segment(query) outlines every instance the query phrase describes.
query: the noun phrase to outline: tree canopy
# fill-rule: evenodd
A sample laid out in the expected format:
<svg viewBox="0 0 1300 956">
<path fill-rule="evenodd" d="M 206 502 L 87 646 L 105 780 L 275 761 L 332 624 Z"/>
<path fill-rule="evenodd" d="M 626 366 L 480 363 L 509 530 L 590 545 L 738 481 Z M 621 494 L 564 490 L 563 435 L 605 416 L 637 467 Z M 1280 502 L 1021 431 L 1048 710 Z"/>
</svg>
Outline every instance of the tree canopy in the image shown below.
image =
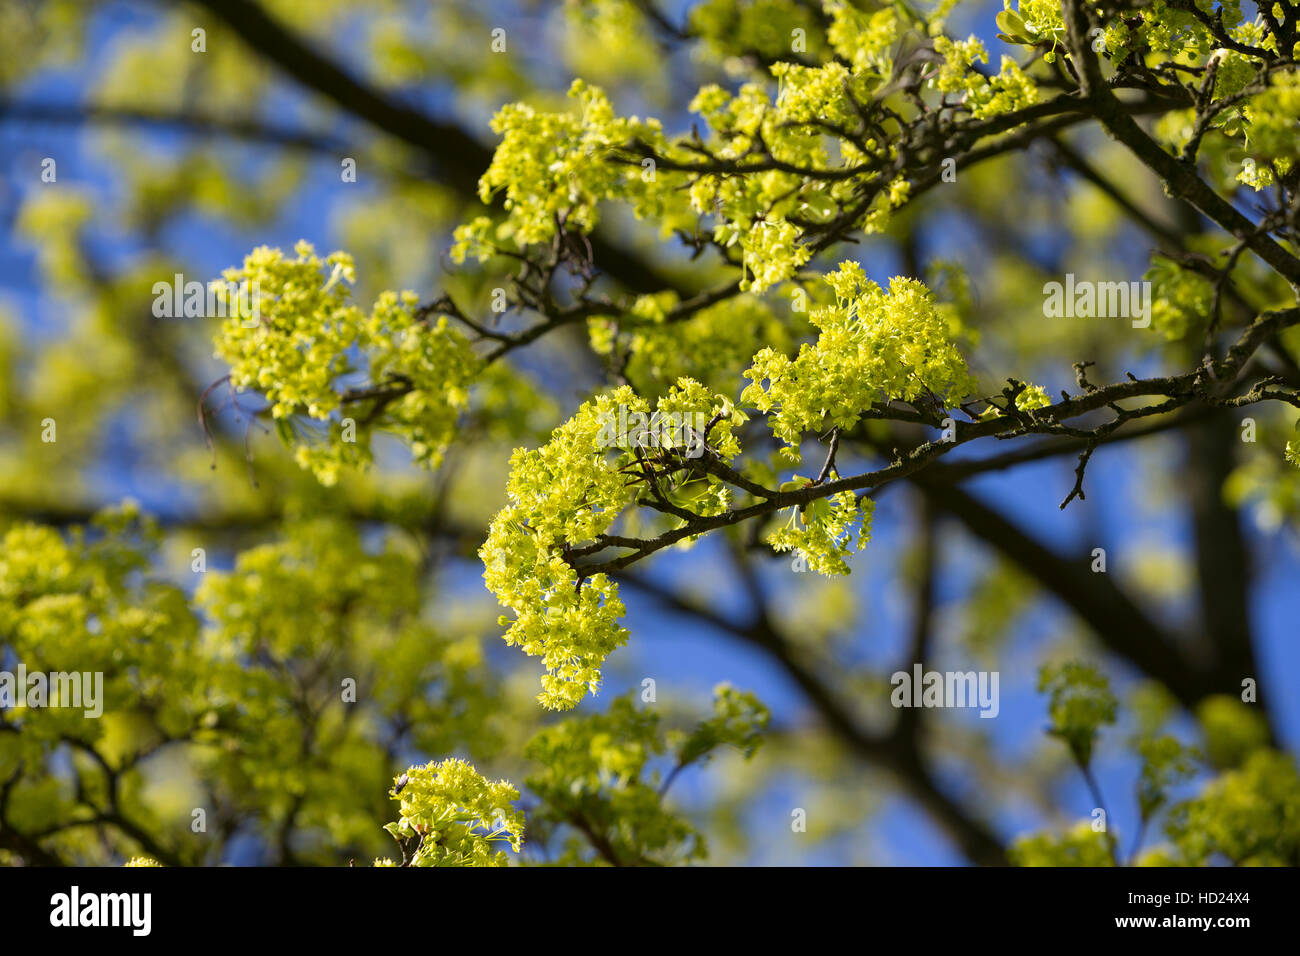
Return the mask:
<svg viewBox="0 0 1300 956">
<path fill-rule="evenodd" d="M 1300 6 L 1195 0 L 1004 0 L 1005 6 L 947 0 L 567 0 L 563 3 L 238 0 L 91 2 L 44 0 L 0 11 L 0 117 L 13 274 L 0 319 L 0 706 L 0 861 L 12 864 L 657 865 L 697 862 L 959 862 L 1034 865 L 1300 864 L 1294 600 L 1300 457 Z M 101 675 L 98 715 L 33 693 L 37 675 Z"/>
</svg>

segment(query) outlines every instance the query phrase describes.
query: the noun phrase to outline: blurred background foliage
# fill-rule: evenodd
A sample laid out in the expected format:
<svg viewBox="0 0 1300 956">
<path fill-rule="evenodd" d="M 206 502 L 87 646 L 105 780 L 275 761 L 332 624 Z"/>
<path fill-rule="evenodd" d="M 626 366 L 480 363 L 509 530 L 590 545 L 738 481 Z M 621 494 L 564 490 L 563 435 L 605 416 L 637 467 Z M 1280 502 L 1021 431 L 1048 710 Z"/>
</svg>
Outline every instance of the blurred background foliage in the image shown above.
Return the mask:
<svg viewBox="0 0 1300 956">
<path fill-rule="evenodd" d="M 605 689 L 564 723 L 536 707 L 537 665 L 504 645 L 475 551 L 503 497 L 511 449 L 538 446 L 607 375 L 581 324 L 539 340 L 482 381 L 442 467 L 426 472 L 381 437 L 372 467 L 322 487 L 239 398 L 216 391 L 206 433 L 196 420 L 199 397 L 227 371 L 211 354 L 217 320 L 154 317 L 152 285 L 177 273 L 206 282 L 259 244 L 349 250 L 357 262 L 356 302 L 396 288 L 488 308 L 493 277 L 448 261 L 451 230 L 480 211 L 474 185 L 491 157 L 490 116 L 507 101 L 560 109 L 573 76 L 603 85 L 622 115 L 658 116 L 673 134 L 689 130 L 685 107 L 700 85 L 760 78 L 802 27 L 810 60 L 827 54 L 819 4 L 788 0 L 518 2 L 13 0 L 0 7 L 0 211 L 8 228 L 0 252 L 0 663 L 106 672 L 106 717 L 85 722 L 58 711 L 5 711 L 0 731 L 0 860 L 10 863 L 114 863 L 142 853 L 166 863 L 346 864 L 391 852 L 389 787 L 408 764 L 455 755 L 521 787 L 527 861 L 671 862 L 705 858 L 714 863 L 989 863 L 1011 857 L 1021 863 L 1105 862 L 1105 838 L 1090 826 L 1095 800 L 1059 738 L 1093 740 L 1091 767 L 1125 847 L 1145 828 L 1152 861 L 1297 863 L 1300 823 L 1293 751 L 1299 736 L 1295 471 L 1282 460 L 1295 412 L 1260 405 L 1254 445 L 1224 415 L 1098 452 L 1086 501 L 1055 509 L 1072 480 L 1073 454 L 931 488 L 901 487 L 880 497 L 873 540 L 846 579 L 791 573 L 790 560 L 747 547 L 743 533 L 656 558 L 625 590 L 633 641 L 611 658 Z M 977 341 L 971 368 L 992 388 L 1009 372 L 1056 390 L 1074 384 L 1071 362 L 1096 361 L 1099 381 L 1197 362 L 1195 345 L 1115 334 L 1113 322 L 1044 320 L 1041 286 L 1063 274 L 1141 278 L 1153 240 L 1064 155 L 1081 156 L 1193 252 L 1219 249 L 1129 153 L 1094 129 L 1070 135 L 1070 154 L 1037 145 L 963 170 L 850 251 L 874 279 L 913 274 L 939 287 Z M 668 333 L 644 332 L 629 375 L 661 383 L 689 373 L 727 391 L 762 344 L 791 352 L 810 330 L 776 292 L 739 297 Z M 1180 698 L 1079 607 L 1098 598 L 1089 568 L 1091 548 L 1108 548 L 1108 583 L 1179 640 L 1178 654 L 1204 659 L 1207 592 L 1243 594 L 1220 682 Z M 934 669 L 1001 671 L 1001 719 L 934 710 L 910 736 L 888 732 L 917 715 L 888 708 L 888 674 L 917 660 Z M 754 690 L 773 711 L 764 746 L 751 758 L 725 747 L 707 769 L 691 761 L 662 801 L 657 795 L 721 680 Z M 1040 664 L 1092 660 L 1121 701 L 1111 721 L 1048 714 Z M 724 275 L 611 209 L 602 228 L 635 257 L 699 286 Z M 952 32 L 992 38 L 995 6 L 972 2 L 950 13 Z M 1055 590 L 1035 572 L 1035 546 L 1059 556 L 1065 579 Z M 1243 259 L 1239 286 L 1275 296 L 1261 267 Z M 1242 678 L 1258 681 L 1257 703 L 1236 702 Z M 610 749 L 641 741 L 635 759 L 611 763 Z M 507 53 L 490 52 L 492 29 L 507 29 Z M 57 182 L 41 182 L 43 158 L 57 160 Z M 357 182 L 340 181 L 342 159 L 356 160 Z M 339 699 L 343 680 L 356 680 L 357 704 Z M 192 30 L 202 27 L 207 52 L 191 52 Z M 191 829 L 194 808 L 206 809 L 206 833 Z M 45 419 L 57 422 L 57 443 L 41 441 Z M 1148 743 L 1174 733 L 1186 749 Z"/>
</svg>

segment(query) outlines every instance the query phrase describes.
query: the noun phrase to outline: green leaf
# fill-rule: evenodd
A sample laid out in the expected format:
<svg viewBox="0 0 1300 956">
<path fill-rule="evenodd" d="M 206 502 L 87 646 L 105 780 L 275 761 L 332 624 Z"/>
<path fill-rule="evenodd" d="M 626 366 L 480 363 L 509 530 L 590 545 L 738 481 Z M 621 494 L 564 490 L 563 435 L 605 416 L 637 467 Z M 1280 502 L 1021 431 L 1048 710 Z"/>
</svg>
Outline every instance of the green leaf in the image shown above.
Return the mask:
<svg viewBox="0 0 1300 956">
<path fill-rule="evenodd" d="M 1003 41 L 1023 45 L 1033 45 L 1034 41 L 1028 38 L 1029 31 L 1018 12 L 1010 10 L 1004 10 L 995 17 L 995 21 L 1001 32 L 997 37 Z"/>
</svg>

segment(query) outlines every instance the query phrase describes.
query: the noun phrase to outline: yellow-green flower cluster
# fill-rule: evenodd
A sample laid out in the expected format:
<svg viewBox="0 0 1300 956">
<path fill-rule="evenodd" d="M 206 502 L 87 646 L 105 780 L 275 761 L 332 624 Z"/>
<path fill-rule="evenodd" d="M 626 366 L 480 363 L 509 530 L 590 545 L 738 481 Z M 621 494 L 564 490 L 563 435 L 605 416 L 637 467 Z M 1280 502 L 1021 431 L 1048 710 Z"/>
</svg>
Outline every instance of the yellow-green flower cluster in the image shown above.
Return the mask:
<svg viewBox="0 0 1300 956">
<path fill-rule="evenodd" d="M 564 554 L 568 548 L 587 544 L 606 531 L 638 494 L 623 469 L 636 460 L 633 452 L 607 440 L 621 411 L 649 415 L 650 404 L 626 385 L 581 406 L 573 417 L 555 430 L 547 444 L 536 450 L 516 449 L 507 486 L 509 503 L 494 517 L 487 540 L 478 552 L 485 565 L 484 580 L 501 604 L 514 612 L 514 617 L 502 616 L 506 642 L 542 659 L 546 668 L 539 700 L 548 708 L 565 709 L 575 706 L 587 692 L 596 693 L 600 682 L 600 665 L 609 654 L 626 642 L 628 634 L 617 622 L 624 612 L 616 584 L 603 572 L 581 581 Z M 731 411 L 729 402 L 690 380 L 683 380 L 657 401 L 660 417 L 679 416 L 687 422 Z M 709 439 L 724 457 L 734 457 L 740 451 L 733 429 L 744 417 L 734 412 L 716 425 Z M 726 508 L 725 488 L 709 482 L 710 496 L 694 505 L 702 514 Z"/>
<path fill-rule="evenodd" d="M 581 583 L 562 552 L 567 544 L 590 541 L 606 530 L 632 497 L 623 476 L 608 465 L 606 451 L 598 445 L 601 413 L 617 416 L 619 400 L 635 408 L 636 399 L 627 391 L 583 405 L 572 419 L 556 429 L 547 445 L 535 450 L 517 449 L 511 459 L 511 474 L 506 488 L 510 503 L 494 517 L 487 539 L 479 553 L 485 564 L 484 580 L 502 605 L 514 611 L 504 640 L 543 660 L 546 670 L 539 699 L 547 708 L 564 709 L 577 705 L 586 691 L 597 691 L 602 660 L 627 641 L 627 632 L 617 623 L 624 611 L 615 583 L 602 573 Z"/>
<path fill-rule="evenodd" d="M 1251 187 L 1257 192 L 1272 186 L 1275 182 L 1272 167 L 1261 165 L 1251 157 L 1243 165 L 1235 180 Z M 1290 165 L 1284 159 L 1280 164 Z"/>
<path fill-rule="evenodd" d="M 945 58 L 934 83 L 941 92 L 964 94 L 963 102 L 976 118 L 986 118 L 1030 106 L 1038 101 L 1038 91 L 1036 83 L 1022 71 L 1010 56 L 1002 56 L 999 74 L 986 80 L 972 67 L 975 62 L 987 62 L 987 52 L 979 39 L 973 36 L 964 41 L 958 41 L 939 35 L 934 40 L 936 52 Z"/>
<path fill-rule="evenodd" d="M 851 572 L 846 560 L 854 550 L 863 550 L 869 540 L 875 502 L 870 499 L 859 500 L 853 491 L 845 491 L 811 502 L 803 508 L 795 508 L 788 524 L 770 534 L 766 541 L 778 552 L 797 551 L 805 560 L 810 569 L 825 575 L 842 575 Z"/>
<path fill-rule="evenodd" d="M 825 4 L 826 12 L 830 14 L 831 22 L 827 30 L 827 38 L 838 55 L 852 64 L 855 72 L 887 77 L 892 73 L 894 52 L 900 35 L 906 28 L 898 7 L 888 6 L 870 13 L 840 0 L 833 0 Z"/>
<path fill-rule="evenodd" d="M 1146 735 L 1138 738 L 1135 742 L 1142 766 L 1137 787 L 1138 801 L 1141 818 L 1146 821 L 1167 801 L 1171 788 L 1189 778 L 1195 770 L 1192 752 L 1175 737 L 1168 735 Z"/>
<path fill-rule="evenodd" d="M 770 711 L 752 692 L 740 690 L 725 682 L 714 687 L 713 717 L 701 723 L 678 747 L 679 764 L 686 765 L 707 758 L 718 746 L 729 745 L 740 751 L 746 759 L 751 758 L 763 741 L 763 735 L 770 721 Z"/>
<path fill-rule="evenodd" d="M 371 429 L 382 426 L 408 441 L 417 462 L 435 468 L 454 435 L 458 415 L 468 405 L 468 388 L 482 365 L 466 338 L 442 317 L 432 320 L 419 311 L 415 293 L 384 291 L 368 316 L 350 302 L 350 284 L 355 278 L 352 257 L 339 251 L 321 259 L 309 243 L 299 242 L 291 259 L 280 250 L 261 246 L 246 257 L 242 267 L 224 271 L 224 279 L 253 290 L 254 316 L 245 315 L 247 303 L 230 301 L 232 312 L 215 339 L 216 355 L 228 363 L 233 387 L 258 390 L 267 398 L 281 438 L 293 448 L 299 465 L 311 469 L 324 484 L 334 484 L 342 467 L 369 463 Z M 356 405 L 356 415 L 345 415 L 343 378 L 356 373 L 355 361 L 368 362 L 367 381 L 353 390 L 373 395 Z M 294 424 L 303 417 L 318 425 L 325 422 L 330 437 L 322 444 L 310 428 Z M 217 286 L 218 294 L 231 301 L 228 289 Z"/>
<path fill-rule="evenodd" d="M 284 661 L 313 656 L 320 651 L 320 634 L 302 628 L 300 622 L 308 617 L 326 634 L 337 653 L 351 642 L 365 640 L 369 622 L 375 624 L 371 636 L 377 639 L 381 624 L 418 612 L 419 602 L 415 569 L 409 556 L 393 550 L 367 554 L 354 530 L 324 518 L 292 527 L 285 540 L 259 545 L 240 553 L 233 573 L 215 571 L 205 574 L 195 596 L 224 642 L 249 655 L 269 654 Z"/>
<path fill-rule="evenodd" d="M 1297 156 L 1298 129 L 1300 129 L 1300 71 L 1292 70 L 1274 73 L 1269 88 L 1249 99 L 1243 111 L 1246 121 L 1245 131 L 1247 148 L 1251 157 L 1256 159 L 1258 165 L 1266 168 L 1270 162 L 1276 163 L 1281 172 L 1286 173 Z"/>
<path fill-rule="evenodd" d="M 458 263 L 469 257 L 484 260 L 493 256 L 492 233 L 500 240 L 512 240 L 520 248 L 552 240 L 562 219 L 565 228 L 588 233 L 597 224 L 599 202 L 616 199 L 630 204 L 637 217 L 661 216 L 666 193 L 663 174 L 636 163 L 611 161 L 612 152 L 638 140 L 663 152 L 666 146 L 658 120 L 618 117 L 602 89 L 575 79 L 568 94 L 581 105 L 579 114 L 542 112 L 522 103 L 507 104 L 493 117 L 492 130 L 503 138 L 479 184 L 480 198 L 486 203 L 503 190 L 507 220 L 493 231 L 491 221 L 482 216 L 457 230 L 451 256 Z"/>
<path fill-rule="evenodd" d="M 852 75 L 845 65 L 834 62 L 818 67 L 808 67 L 786 62 L 773 64 L 772 74 L 779 81 L 775 107 L 785 122 L 808 123 L 821 119 L 843 125 L 851 123 L 854 117 L 852 104 L 845 95 L 844 88 L 852 80 Z"/>
<path fill-rule="evenodd" d="M 1025 867 L 1101 867 L 1114 865 L 1104 831 L 1094 830 L 1091 823 L 1085 820 L 1077 823 L 1064 834 L 1046 833 L 1030 835 L 1017 839 L 1007 853 L 1014 865 Z"/>
<path fill-rule="evenodd" d="M 443 315 L 432 321 L 418 317 L 418 296 L 408 291 L 400 294 L 388 291 L 381 294 L 365 327 L 369 361 L 369 377 L 372 382 L 398 381 L 410 390 L 384 408 L 384 427 L 406 439 L 417 462 L 437 466 L 455 434 L 458 416 L 469 405 L 469 387 L 483 365 L 470 348 L 468 341 Z"/>
<path fill-rule="evenodd" d="M 816 120 L 852 125 L 858 121 L 844 90 L 845 83 L 855 88 L 860 100 L 868 96 L 860 77 L 851 76 L 843 65 L 834 62 L 816 69 L 783 62 L 772 65 L 772 73 L 780 81 L 775 105 L 761 84 L 745 84 L 733 97 L 717 86 L 702 87 L 690 108 L 704 117 L 717 135 L 710 147 L 721 160 L 740 159 L 759 143 L 779 162 L 804 169 L 830 169 L 863 162 L 867 157 L 849 141 L 840 142 L 840 161 L 833 167 L 821 128 L 806 125 Z M 691 204 L 699 214 L 717 216 L 712 238 L 725 247 L 738 246 L 742 254 L 742 289 L 760 292 L 792 277 L 812 256 L 801 229 L 790 218 L 826 223 L 852 198 L 861 184 L 845 177 L 831 184 L 806 181 L 801 173 L 784 169 L 767 169 L 740 176 L 709 173 L 696 176 L 689 191 Z M 906 182 L 901 180 L 882 188 L 860 226 L 866 232 L 883 229 L 890 211 L 907 200 Z M 888 157 L 891 148 L 877 150 Z"/>
<path fill-rule="evenodd" d="M 600 82 L 637 82 L 652 86 L 664 82 L 660 49 L 656 44 L 646 42 L 646 37 L 655 28 L 638 5 L 630 0 L 565 0 L 565 27 L 562 38 L 564 62 L 573 73 Z"/>
<path fill-rule="evenodd" d="M 1147 46 L 1153 54 L 1192 59 L 1208 57 L 1219 44 L 1210 31 L 1192 12 L 1172 5 L 1165 0 L 1152 0 L 1135 16 L 1115 16 L 1101 24 L 1100 33 L 1090 31 L 1086 41 L 1097 56 L 1108 56 L 1116 63 L 1141 46 Z M 996 17 L 1000 39 L 1025 46 L 1046 48 L 1045 59 L 1052 63 L 1065 45 L 1065 29 L 1061 6 L 1057 0 L 1021 0 L 1015 8 L 1010 0 L 1004 0 L 1004 11 Z M 1243 23 L 1240 0 L 1228 0 L 1213 6 L 1213 12 L 1234 39 L 1253 44 L 1259 43 L 1261 32 L 1256 25 Z M 1209 13 L 1212 5 L 1196 0 L 1202 12 Z M 1236 66 L 1229 66 L 1229 74 L 1235 73 Z"/>
<path fill-rule="evenodd" d="M 541 731 L 527 744 L 526 755 L 540 766 L 527 780 L 529 789 L 539 796 L 541 817 L 579 829 L 601 850 L 602 862 L 622 865 L 683 862 L 705 856 L 704 842 L 691 825 L 666 810 L 659 794 L 659 774 L 648 769 L 653 759 L 672 751 L 677 770 L 706 759 L 718 746 L 735 746 L 748 759 L 759 745 L 770 718 L 769 710 L 752 694 L 721 683 L 714 691 L 713 716 L 688 733 L 675 731 L 665 735 L 656 712 L 637 708 L 629 694 L 614 700 L 606 713 L 568 719 Z M 588 851 L 582 843 L 573 844 L 560 862 L 581 862 Z"/>
<path fill-rule="evenodd" d="M 748 761 L 758 747 L 771 715 L 754 694 L 721 683 L 714 690 L 714 715 L 690 731 L 663 731 L 656 711 L 637 708 L 629 694 L 615 699 L 606 713 L 568 719 L 538 732 L 524 750 L 540 769 L 528 778 L 528 786 L 539 798 L 538 816 L 583 832 L 584 838 L 570 844 L 559 863 L 586 862 L 592 844 L 599 849 L 598 863 L 619 865 L 670 864 L 705 857 L 705 843 L 689 823 L 667 811 L 659 794 L 659 772 L 650 768 L 656 757 L 673 755 L 676 771 L 704 760 L 722 745 L 738 748 Z"/>
<path fill-rule="evenodd" d="M 1107 678 L 1090 665 L 1071 661 L 1055 666 L 1045 666 L 1040 670 L 1039 689 L 1050 693 L 1049 713 L 1051 720 L 1050 733 L 1064 740 L 1079 766 L 1087 767 L 1090 762 L 1094 744 L 1101 727 L 1115 722 L 1117 702 L 1110 690 Z"/>
<path fill-rule="evenodd" d="M 708 50 L 716 56 L 725 58 L 723 64 L 736 71 L 743 69 L 742 56 L 751 58 L 756 52 L 771 59 L 790 55 L 797 30 L 802 31 L 807 54 L 814 57 L 822 48 L 818 19 L 820 13 L 815 6 L 784 0 L 705 0 L 691 6 L 688 16 L 691 35 L 699 38 Z"/>
<path fill-rule="evenodd" d="M 20 725 L 22 734 L 4 735 L 5 745 L 18 748 L 9 756 L 18 761 L 39 760 L 41 751 L 69 741 L 95 742 L 127 711 L 148 710 L 168 733 L 183 736 L 204 706 L 205 689 L 189 694 L 174 693 L 173 680 L 188 688 L 204 670 L 198 642 L 198 623 L 179 587 L 149 579 L 144 575 L 158 538 L 156 527 L 141 518 L 134 504 L 98 514 L 90 529 L 76 529 L 67 537 L 49 526 L 17 524 L 0 536 L 0 633 L 11 658 L 33 671 L 103 674 L 98 690 L 86 686 L 82 692 L 83 707 L 65 705 L 0 710 L 0 722 Z"/>
<path fill-rule="evenodd" d="M 507 843 L 516 853 L 520 850 L 524 829 L 524 816 L 512 803 L 520 797 L 517 789 L 505 781 L 490 782 L 464 761 L 454 758 L 408 769 L 404 786 L 389 793 L 400 802 L 400 819 L 383 827 L 397 839 L 422 838 L 409 864 L 413 866 L 506 866 L 509 858 L 497 845 Z"/>
<path fill-rule="evenodd" d="M 291 799 L 296 803 L 298 825 L 316 836 L 320 849 L 302 848 L 303 859 L 323 860 L 329 846 L 365 846 L 375 835 L 373 796 L 391 781 L 391 759 L 378 743 L 394 722 L 407 728 L 402 740 L 422 753 L 447 753 L 458 747 L 489 755 L 500 745 L 499 704 L 477 637 L 446 633 L 423 613 L 418 552 L 396 536 L 381 544 L 346 522 L 323 517 L 289 523 L 282 538 L 243 551 L 230 571 L 207 570 L 196 596 L 196 606 L 208 622 L 203 643 L 213 657 L 194 682 L 209 702 L 214 746 L 198 748 L 194 757 L 209 779 L 239 792 L 243 801 L 273 828 Z M 163 669 L 168 685 L 177 678 Z"/>
<path fill-rule="evenodd" d="M 1064 33 L 1064 21 L 1060 4 L 1054 0 L 1020 0 L 1015 9 L 1011 8 L 1011 0 L 1004 0 L 1004 9 L 1011 17 L 998 16 L 997 23 L 1013 37 L 1022 36 L 1032 40 L 1049 39 L 1053 37 L 1062 37 Z"/>
<path fill-rule="evenodd" d="M 815 344 L 804 344 L 794 360 L 769 348 L 759 352 L 744 377 L 751 379 L 740 400 L 768 414 L 774 434 L 788 444 L 787 457 L 797 461 L 801 435 L 828 420 L 837 427 L 848 428 L 874 403 L 894 400 L 911 401 L 931 397 L 941 402 L 966 396 L 976 387 L 963 359 L 949 336 L 949 321 L 922 282 L 895 276 L 887 292 L 869 280 L 858 263 L 846 262 L 825 278 L 836 295 L 836 304 L 814 310 L 809 319 L 821 331 Z"/>
<path fill-rule="evenodd" d="M 1143 866 L 1204 866 L 1225 863 L 1242 866 L 1287 866 L 1300 854 L 1300 774 L 1293 756 L 1270 749 L 1266 723 L 1256 710 L 1230 695 L 1207 697 L 1196 710 L 1204 737 L 1204 749 L 1189 747 L 1175 737 L 1156 733 L 1166 717 L 1152 723 L 1139 715 L 1140 731 L 1132 742 L 1143 763 L 1136 786 L 1141 825 L 1146 826 L 1168 802 L 1172 788 L 1190 779 L 1201 766 L 1223 772 L 1207 781 L 1197 796 L 1172 804 L 1162 827 L 1170 842 L 1145 851 L 1136 863 Z M 1114 721 L 1116 705 L 1103 677 L 1083 664 L 1043 669 L 1041 685 L 1052 689 L 1052 734 L 1066 738 L 1085 770 L 1097 728 Z M 1043 833 L 1020 837 L 1009 850 L 1011 861 L 1022 866 L 1113 866 L 1113 841 L 1094 822 L 1082 821 L 1063 834 Z"/>
<path fill-rule="evenodd" d="M 242 267 L 224 270 L 222 278 L 255 291 L 253 316 L 246 315 L 243 301 L 225 321 L 215 341 L 216 355 L 230 366 L 230 379 L 235 388 L 260 390 L 270 403 L 273 416 L 279 420 L 304 411 L 313 418 L 324 420 L 339 407 L 339 396 L 332 385 L 348 366 L 347 352 L 362 337 L 363 315 L 350 301 L 349 283 L 355 281 L 354 265 L 348 253 L 336 252 L 321 260 L 310 243 L 300 241 L 295 247 L 296 256 L 288 259 L 280 249 L 260 246 L 246 256 Z M 218 294 L 235 307 L 219 285 Z"/>
<path fill-rule="evenodd" d="M 1199 797 L 1175 806 L 1171 811 L 1167 829 L 1182 857 L 1192 865 L 1206 865 L 1223 858 L 1235 865 L 1292 866 L 1300 851 L 1300 777 L 1293 756 L 1263 748 L 1250 755 L 1239 769 L 1230 771 L 1209 783 Z"/>
<path fill-rule="evenodd" d="M 1170 340 L 1182 339 L 1191 331 L 1202 326 L 1208 321 L 1213 301 L 1213 285 L 1208 278 L 1167 259 L 1155 257 L 1144 278 L 1152 283 L 1152 326 Z"/>
<path fill-rule="evenodd" d="M 1212 695 L 1200 703 L 1196 710 L 1196 717 L 1204 737 L 1204 753 L 1210 764 L 1217 769 L 1231 769 L 1240 767 L 1251 753 L 1268 746 L 1270 734 L 1267 722 L 1257 708 L 1246 704 L 1237 697 L 1226 695 Z"/>
<path fill-rule="evenodd" d="M 742 289 L 760 292 L 795 276 L 812 255 L 805 232 L 808 223 L 825 224 L 862 198 L 866 186 L 871 200 L 855 209 L 856 228 L 869 233 L 885 229 L 892 211 L 907 202 L 911 187 L 904 176 L 876 177 L 874 171 L 897 158 L 896 144 L 869 139 L 828 142 L 825 123 L 857 128 L 861 106 L 892 73 L 892 57 L 902 33 L 915 27 L 899 7 L 866 14 L 845 3 L 828 5 L 831 21 L 827 38 L 842 58 L 813 67 L 778 56 L 769 69 L 779 84 L 774 102 L 765 82 L 746 83 L 733 95 L 716 84 L 702 87 L 689 107 L 705 118 L 714 133 L 703 145 L 725 168 L 685 171 L 701 164 L 701 150 L 669 145 L 657 121 L 617 117 L 601 89 L 576 80 L 569 94 L 582 102 L 582 113 L 546 113 L 517 102 L 500 110 L 492 126 L 503 138 L 479 187 L 484 202 L 504 191 L 507 216 L 499 225 L 483 215 L 457 228 L 452 258 L 489 260 L 506 241 L 524 247 L 549 241 L 561 226 L 587 232 L 596 224 L 599 203 L 611 199 L 629 204 L 636 216 L 656 218 L 664 235 L 694 226 L 699 216 L 711 218 L 713 242 L 740 250 Z M 970 106 L 979 115 L 990 115 L 1035 101 L 1035 86 L 1009 60 L 1001 74 L 971 90 Z M 635 161 L 642 151 L 626 149 L 634 142 L 670 160 L 665 169 L 644 168 Z M 731 12 L 743 23 L 754 23 L 755 5 Z M 758 166 L 740 176 L 724 166 L 731 162 Z M 764 31 L 788 17 L 775 9 Z M 823 179 L 802 170 L 823 170 L 837 174 Z M 790 52 L 787 40 L 765 34 L 766 39 L 779 39 L 782 54 Z M 861 176 L 842 175 L 845 168 L 861 166 Z M 707 21 L 729 4 L 711 6 Z"/>
<path fill-rule="evenodd" d="M 1038 385 L 1029 384 L 1017 394 L 1015 402 L 1016 408 L 1021 411 L 1029 411 L 1050 406 L 1051 401 L 1044 388 Z"/>
<path fill-rule="evenodd" d="M 684 862 L 705 856 L 704 842 L 689 823 L 666 810 L 652 781 L 642 778 L 649 761 L 667 749 L 657 712 L 638 709 L 627 696 L 615 699 L 606 713 L 568 719 L 538 732 L 526 747 L 526 754 L 540 769 L 526 780 L 529 789 L 542 801 L 541 816 L 558 823 L 563 822 L 593 835 L 604 848 L 605 862 L 621 865 Z M 561 863 L 581 862 L 582 844 L 574 844 Z"/>
<path fill-rule="evenodd" d="M 1172 55 L 1208 56 L 1217 44 L 1208 30 L 1192 13 L 1175 8 L 1165 0 L 1153 0 L 1151 7 L 1144 13 L 1138 37 L 1146 42 L 1154 53 Z M 1240 3 L 1236 0 L 1230 0 L 1215 7 L 1216 15 L 1221 9 L 1225 27 L 1232 28 L 1241 22 Z M 1057 3 L 1057 16 L 1060 17 L 1060 7 Z M 1036 0 L 1039 4 L 1045 0 Z"/>
</svg>

